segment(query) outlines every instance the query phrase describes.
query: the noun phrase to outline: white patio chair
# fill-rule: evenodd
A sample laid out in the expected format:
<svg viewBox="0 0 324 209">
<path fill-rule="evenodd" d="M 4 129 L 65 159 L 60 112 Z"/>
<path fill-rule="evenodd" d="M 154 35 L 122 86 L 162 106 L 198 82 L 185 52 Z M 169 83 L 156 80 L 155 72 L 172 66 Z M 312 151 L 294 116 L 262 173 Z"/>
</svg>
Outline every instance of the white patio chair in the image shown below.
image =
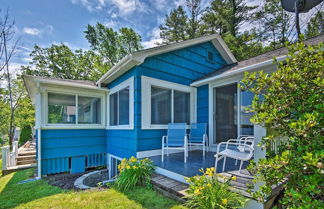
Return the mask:
<svg viewBox="0 0 324 209">
<path fill-rule="evenodd" d="M 240 136 L 236 139 L 230 139 L 226 142 L 235 142 L 239 143 L 248 144 L 254 148 L 254 136 L 248 135 L 242 135 Z M 239 145 L 236 147 L 239 151 L 244 152 L 245 152 L 245 148 L 241 145 Z M 238 159 L 236 159 L 235 164 L 236 165 L 237 165 Z"/>
<path fill-rule="evenodd" d="M 169 149 L 173 149 L 173 150 L 177 149 L 184 150 L 184 160 L 185 164 L 187 162 L 188 152 L 188 139 L 186 133 L 186 123 L 169 123 L 168 125 L 167 136 L 163 136 L 162 139 L 162 163 L 164 160 L 164 150 L 168 151 L 167 152 L 167 157 L 169 154 Z"/>
<path fill-rule="evenodd" d="M 216 174 L 218 161 L 224 158 L 224 161 L 222 171 L 223 173 L 225 169 L 226 159 L 227 157 L 232 158 L 236 160 L 241 160 L 239 172 L 240 170 L 241 172 L 242 166 L 244 161 L 248 161 L 253 157 L 254 151 L 254 140 L 248 139 L 244 139 L 244 142 L 236 139 L 231 139 L 226 142 L 222 142 L 218 144 L 217 148 L 217 152 L 215 155 L 215 172 Z M 222 151 L 220 151 L 221 146 L 225 146 L 225 149 Z"/>
</svg>

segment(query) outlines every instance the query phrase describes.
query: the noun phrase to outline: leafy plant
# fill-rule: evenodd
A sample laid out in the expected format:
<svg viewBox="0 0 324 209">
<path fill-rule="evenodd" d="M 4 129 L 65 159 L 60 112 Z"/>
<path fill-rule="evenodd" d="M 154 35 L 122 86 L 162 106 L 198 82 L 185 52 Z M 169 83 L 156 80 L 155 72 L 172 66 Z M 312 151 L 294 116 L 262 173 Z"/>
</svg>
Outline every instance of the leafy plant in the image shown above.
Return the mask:
<svg viewBox="0 0 324 209">
<path fill-rule="evenodd" d="M 278 65 L 278 70 L 270 74 L 262 72 L 246 74 L 242 82 L 241 86 L 244 90 L 248 89 L 256 95 L 254 99 L 250 110 L 255 114 L 252 118 L 252 123 L 262 125 L 266 124 L 267 129 L 273 130 L 262 141 L 260 146 L 267 147 L 276 140 L 277 136 L 285 137 L 286 141 L 282 143 L 276 153 L 267 153 L 267 158 L 259 161 L 256 165 L 252 166 L 258 176 L 258 180 L 266 183 L 253 195 L 262 199 L 266 198 L 272 190 L 271 186 L 287 180 L 284 189 L 283 197 L 279 201 L 283 207 L 296 208 L 322 208 L 324 197 L 324 168 L 323 164 L 324 154 L 324 136 L 323 138 L 324 116 L 324 45 L 320 44 L 315 46 L 307 46 L 303 43 L 299 43 L 288 47 L 289 51 L 288 58 L 283 62 L 276 62 Z"/>
<path fill-rule="evenodd" d="M 21 131 L 19 139 L 19 144 L 21 145 L 25 144 L 28 140 L 31 140 L 32 136 L 32 131 L 31 126 L 24 126 Z"/>
<path fill-rule="evenodd" d="M 151 160 L 147 158 L 142 160 L 139 160 L 134 157 L 129 158 L 131 159 L 123 159 L 119 165 L 118 166 L 119 173 L 116 181 L 116 185 L 118 189 L 126 191 L 131 190 L 137 186 L 150 186 L 151 175 L 154 170 L 154 166 Z"/>
<path fill-rule="evenodd" d="M 218 177 L 223 178 L 225 183 L 219 182 L 216 177 L 214 172 L 214 168 L 207 168 L 205 173 L 203 169 L 199 170 L 204 174 L 201 176 L 197 176 L 191 177 L 186 179 L 189 184 L 190 184 L 188 192 L 189 196 L 189 199 L 186 204 L 191 208 L 211 209 L 218 208 L 243 208 L 248 199 L 240 195 L 229 190 L 229 182 L 232 180 L 236 180 L 236 176 L 231 179 L 228 179 L 224 176 L 218 175 Z"/>
</svg>

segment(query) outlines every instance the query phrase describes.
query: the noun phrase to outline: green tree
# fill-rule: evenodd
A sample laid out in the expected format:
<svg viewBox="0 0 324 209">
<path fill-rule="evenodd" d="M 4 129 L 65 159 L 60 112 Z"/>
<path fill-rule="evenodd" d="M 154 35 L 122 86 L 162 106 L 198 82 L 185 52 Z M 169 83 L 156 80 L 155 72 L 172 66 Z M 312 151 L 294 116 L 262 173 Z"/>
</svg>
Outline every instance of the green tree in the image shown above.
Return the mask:
<svg viewBox="0 0 324 209">
<path fill-rule="evenodd" d="M 265 0 L 263 5 L 260 11 L 254 13 L 254 18 L 260 25 L 259 29 L 260 37 L 263 41 L 269 41 L 273 49 L 283 46 L 293 31 L 294 27 L 294 24 L 292 24 L 294 14 L 290 13 L 286 11 L 282 8 L 280 0 Z"/>
<path fill-rule="evenodd" d="M 186 0 L 186 4 L 187 8 L 189 14 L 187 24 L 187 30 L 188 38 L 190 39 L 198 37 L 199 37 L 204 33 L 201 31 L 200 24 L 201 20 L 200 17 L 201 13 L 202 15 L 203 10 L 201 7 L 201 0 Z"/>
<path fill-rule="evenodd" d="M 32 57 L 32 61 L 30 62 L 30 66 L 23 66 L 22 69 L 23 73 L 29 75 L 34 75 L 38 76 L 60 78 L 64 79 L 85 80 L 92 80 L 94 81 L 100 78 L 110 67 L 109 65 L 105 65 L 102 61 L 101 57 L 92 51 L 86 51 L 79 49 L 73 52 L 68 46 L 64 44 L 58 45 L 53 44 L 48 48 L 42 48 L 36 45 L 30 55 Z"/>
<path fill-rule="evenodd" d="M 19 139 L 19 144 L 20 146 L 25 144 L 28 141 L 32 139 L 32 130 L 31 126 L 26 126 L 22 127 L 22 128 Z"/>
<path fill-rule="evenodd" d="M 286 141 L 280 145 L 277 154 L 267 151 L 267 158 L 260 160 L 258 164 L 253 168 L 257 175 L 257 180 L 265 182 L 259 191 L 253 195 L 263 198 L 271 192 L 271 186 L 288 179 L 284 186 L 283 196 L 280 201 L 284 208 L 323 208 L 323 198 L 324 172 L 323 174 L 324 144 L 323 130 L 324 124 L 324 56 L 323 43 L 315 46 L 306 46 L 303 42 L 289 47 L 289 51 L 288 58 L 283 62 L 278 63 L 278 70 L 270 74 L 262 73 L 264 72 L 246 74 L 242 82 L 241 87 L 245 90 L 249 90 L 256 94 L 251 107 L 251 111 L 255 114 L 252 119 L 253 124 L 266 125 L 271 131 L 263 140 L 260 146 L 268 147 L 274 141 L 276 136 L 281 136 L 286 137 Z"/>
<path fill-rule="evenodd" d="M 217 33 L 221 35 L 225 34 L 228 30 L 228 26 L 227 28 L 228 23 L 226 17 L 227 17 L 229 12 L 230 12 L 228 6 L 224 0 L 213 0 L 208 8 L 207 6 L 206 12 L 202 15 L 203 26 L 202 26 L 206 32 L 207 33 L 212 34 Z"/>
<path fill-rule="evenodd" d="M 307 25 L 307 28 L 305 32 L 306 38 L 310 38 L 318 35 L 324 32 L 324 12 L 322 11 L 318 11 L 310 20 Z"/>
<path fill-rule="evenodd" d="M 164 23 L 163 25 L 160 25 L 160 36 L 163 40 L 163 43 L 167 43 L 178 42 L 184 40 L 186 40 L 188 36 L 186 32 L 187 16 L 185 12 L 181 6 L 180 5 L 177 9 L 173 9 L 170 13 L 170 14 L 165 16 Z"/>
<path fill-rule="evenodd" d="M 135 51 L 139 50 L 143 48 L 141 44 L 141 36 L 134 31 L 133 29 L 129 28 L 120 28 L 119 33 L 110 28 L 109 28 L 98 22 L 95 26 L 88 25 L 84 32 L 85 36 L 89 43 L 92 50 L 99 54 L 103 59 L 102 61 L 107 64 L 111 66 L 115 64 L 126 55 Z"/>
</svg>

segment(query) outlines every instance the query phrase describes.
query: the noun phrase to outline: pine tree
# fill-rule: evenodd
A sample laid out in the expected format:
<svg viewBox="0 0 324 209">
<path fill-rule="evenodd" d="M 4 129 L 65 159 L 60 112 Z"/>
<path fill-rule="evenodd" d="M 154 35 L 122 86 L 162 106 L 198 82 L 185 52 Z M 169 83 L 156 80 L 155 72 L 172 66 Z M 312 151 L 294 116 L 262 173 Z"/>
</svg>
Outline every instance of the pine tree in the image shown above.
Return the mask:
<svg viewBox="0 0 324 209">
<path fill-rule="evenodd" d="M 169 15 L 166 15 L 164 25 L 160 25 L 160 36 L 163 40 L 163 43 L 168 43 L 177 42 L 188 39 L 187 33 L 186 32 L 187 18 L 188 18 L 184 10 L 180 5 L 178 8 L 172 10 Z"/>
</svg>

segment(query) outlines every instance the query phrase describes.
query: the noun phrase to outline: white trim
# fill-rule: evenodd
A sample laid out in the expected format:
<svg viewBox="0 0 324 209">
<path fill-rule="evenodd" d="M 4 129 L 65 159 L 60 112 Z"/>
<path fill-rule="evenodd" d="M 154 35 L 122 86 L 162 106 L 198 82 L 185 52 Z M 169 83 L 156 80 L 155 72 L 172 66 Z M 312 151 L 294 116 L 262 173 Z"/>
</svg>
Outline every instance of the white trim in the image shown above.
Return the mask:
<svg viewBox="0 0 324 209">
<path fill-rule="evenodd" d="M 169 89 L 173 92 L 174 90 L 179 91 L 190 93 L 190 122 L 193 123 L 196 121 L 196 88 L 184 85 L 171 82 L 153 78 L 144 76 L 142 76 L 141 79 L 141 112 L 142 118 L 141 125 L 142 129 L 167 129 L 167 124 L 160 125 L 156 124 L 151 124 L 151 87 L 154 86 Z M 171 107 L 171 121 L 173 121 L 173 106 L 172 104 Z M 173 96 L 171 96 L 171 101 L 173 105 L 173 97 Z"/>
<path fill-rule="evenodd" d="M 73 89 L 60 87 L 52 87 L 43 86 L 42 91 L 42 98 L 43 104 L 41 110 L 37 110 L 42 112 L 43 117 L 41 119 L 41 127 L 44 129 L 104 129 L 105 127 L 106 120 L 105 113 L 106 112 L 105 105 L 106 107 L 105 100 L 105 95 L 107 91 L 103 92 L 104 91 L 100 92 L 86 91 L 80 92 L 80 90 Z M 48 93 L 62 94 L 75 96 L 76 106 L 76 120 L 75 124 L 58 124 L 48 123 Z M 99 124 L 78 124 L 78 106 L 77 105 L 78 97 L 81 96 L 96 98 L 100 98 L 101 106 L 101 123 Z"/>
<path fill-rule="evenodd" d="M 134 129 L 134 76 L 133 76 L 129 78 L 111 89 L 110 89 L 109 93 L 107 97 L 107 125 L 106 129 L 115 130 L 127 130 Z M 110 95 L 111 95 L 127 87 L 129 87 L 129 124 L 127 125 L 110 125 Z"/>
<path fill-rule="evenodd" d="M 98 85 L 101 83 L 108 83 L 112 80 L 116 78 L 130 69 L 135 66 L 142 64 L 147 57 L 149 57 L 160 54 L 165 53 L 187 47 L 205 42 L 212 41 L 213 44 L 227 63 L 227 64 L 231 64 L 237 62 L 237 61 L 232 53 L 226 45 L 221 36 L 217 34 L 212 34 L 214 35 L 210 35 L 197 38 L 180 42 L 147 49 L 136 52 L 132 54 L 127 55 L 101 77 L 96 83 Z"/>
<path fill-rule="evenodd" d="M 273 65 L 274 66 L 276 66 L 277 65 L 273 63 L 273 59 L 269 59 L 269 60 L 259 63 L 240 68 L 234 71 L 226 72 L 225 72 L 222 74 L 206 78 L 207 79 L 200 80 L 192 83 L 191 86 L 196 86 L 196 87 L 207 84 L 208 83 L 213 82 L 217 80 L 227 78 L 236 75 L 241 74 L 246 71 L 260 70 L 260 68 Z M 287 55 L 283 55 L 285 56 L 278 57 L 277 60 L 278 61 L 284 61 L 287 57 Z"/>
<path fill-rule="evenodd" d="M 155 172 L 159 174 L 163 175 L 175 180 L 183 183 L 188 184 L 185 179 L 186 177 L 180 174 L 170 171 L 160 167 L 156 167 Z"/>
</svg>

